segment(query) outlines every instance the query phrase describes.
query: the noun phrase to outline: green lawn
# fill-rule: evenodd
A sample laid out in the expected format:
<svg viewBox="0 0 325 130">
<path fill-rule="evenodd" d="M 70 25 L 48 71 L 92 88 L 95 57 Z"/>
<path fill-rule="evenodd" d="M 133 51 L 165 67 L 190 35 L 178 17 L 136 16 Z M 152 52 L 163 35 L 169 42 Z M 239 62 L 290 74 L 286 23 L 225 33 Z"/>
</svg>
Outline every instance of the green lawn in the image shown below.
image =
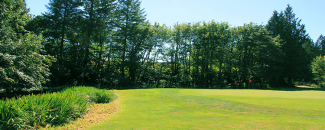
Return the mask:
<svg viewBox="0 0 325 130">
<path fill-rule="evenodd" d="M 137 90 L 121 90 L 117 91 L 120 96 L 120 111 L 102 123 L 90 128 L 95 130 L 102 129 L 119 129 L 123 130 L 130 129 L 215 129 L 325 129 L 325 91 L 289 91 L 267 90 L 220 90 L 198 89 L 141 89 Z"/>
</svg>

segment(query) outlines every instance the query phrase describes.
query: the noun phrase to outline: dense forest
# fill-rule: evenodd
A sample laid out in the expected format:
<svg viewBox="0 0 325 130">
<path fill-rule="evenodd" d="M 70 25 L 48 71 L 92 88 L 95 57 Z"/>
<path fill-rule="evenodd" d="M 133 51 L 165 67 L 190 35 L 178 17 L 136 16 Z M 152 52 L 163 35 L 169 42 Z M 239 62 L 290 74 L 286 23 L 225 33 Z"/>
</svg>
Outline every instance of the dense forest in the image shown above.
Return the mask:
<svg viewBox="0 0 325 130">
<path fill-rule="evenodd" d="M 255 88 L 278 87 L 292 87 L 296 81 L 318 82 L 313 74 L 312 65 L 313 59 L 325 53 L 325 38 L 322 34 L 316 42 L 309 37 L 300 19 L 296 17 L 291 6 L 287 5 L 284 11 L 274 11 L 266 25 L 260 25 L 253 23 L 248 23 L 233 28 L 228 22 L 216 22 L 176 23 L 171 27 L 157 23 L 153 24 L 146 19 L 145 10 L 140 8 L 141 0 L 51 0 L 47 6 L 48 11 L 39 16 L 30 16 L 23 0 L 5 0 L 0 6 L 1 17 L 0 38 L 0 85 L 3 89 L 38 88 L 45 86 L 52 87 L 70 85 L 85 85 L 100 86 L 110 88 L 144 88 L 167 87 L 202 88 Z"/>
</svg>

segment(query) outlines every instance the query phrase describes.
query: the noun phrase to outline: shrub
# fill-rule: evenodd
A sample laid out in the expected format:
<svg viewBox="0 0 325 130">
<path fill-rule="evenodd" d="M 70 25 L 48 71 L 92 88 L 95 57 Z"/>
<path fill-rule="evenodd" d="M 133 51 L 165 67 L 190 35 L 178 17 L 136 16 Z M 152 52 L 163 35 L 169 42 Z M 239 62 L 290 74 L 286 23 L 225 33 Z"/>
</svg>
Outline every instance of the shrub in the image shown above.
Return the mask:
<svg viewBox="0 0 325 130">
<path fill-rule="evenodd" d="M 318 88 L 320 87 L 315 84 L 311 84 L 310 87 L 317 88 Z"/>
<path fill-rule="evenodd" d="M 314 59 L 311 65 L 313 74 L 314 74 L 314 78 L 317 82 L 318 80 L 318 86 L 320 87 L 324 87 L 325 85 L 325 56 L 319 56 L 315 58 Z"/>
<path fill-rule="evenodd" d="M 86 112 L 86 109 L 90 103 L 107 103 L 111 101 L 117 97 L 114 92 L 106 90 L 106 91 L 98 89 L 91 87 L 74 87 L 72 88 L 68 88 L 60 92 L 54 93 L 48 94 L 50 93 L 44 94 L 23 96 L 19 98 L 15 99 L 8 99 L 5 101 L 0 101 L 0 128 L 9 129 L 31 129 L 36 128 L 41 126 L 52 125 L 57 125 L 71 121 L 79 117 Z"/>
</svg>

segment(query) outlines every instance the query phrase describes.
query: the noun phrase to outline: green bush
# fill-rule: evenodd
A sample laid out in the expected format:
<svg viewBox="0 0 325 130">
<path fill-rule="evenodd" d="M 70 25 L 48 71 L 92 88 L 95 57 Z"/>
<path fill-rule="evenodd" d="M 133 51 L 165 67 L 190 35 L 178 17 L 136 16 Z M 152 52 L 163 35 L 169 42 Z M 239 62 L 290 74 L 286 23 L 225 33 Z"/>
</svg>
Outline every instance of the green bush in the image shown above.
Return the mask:
<svg viewBox="0 0 325 130">
<path fill-rule="evenodd" d="M 320 88 L 318 85 L 314 84 L 310 84 L 309 86 L 315 88 Z"/>
<path fill-rule="evenodd" d="M 315 58 L 314 59 L 311 65 L 313 74 L 314 76 L 314 80 L 318 81 L 318 86 L 322 88 L 325 87 L 325 56 L 318 56 Z"/>
<path fill-rule="evenodd" d="M 15 99 L 8 99 L 5 101 L 0 101 L 0 128 L 7 129 L 31 129 L 36 128 L 41 126 L 52 125 L 57 125 L 71 121 L 79 117 L 86 112 L 86 109 L 90 103 L 107 103 L 116 98 L 115 93 L 111 91 L 106 90 L 102 90 L 91 87 L 75 87 L 71 88 L 68 88 L 60 92 L 48 94 L 44 94 L 23 96 L 19 98 Z"/>
</svg>

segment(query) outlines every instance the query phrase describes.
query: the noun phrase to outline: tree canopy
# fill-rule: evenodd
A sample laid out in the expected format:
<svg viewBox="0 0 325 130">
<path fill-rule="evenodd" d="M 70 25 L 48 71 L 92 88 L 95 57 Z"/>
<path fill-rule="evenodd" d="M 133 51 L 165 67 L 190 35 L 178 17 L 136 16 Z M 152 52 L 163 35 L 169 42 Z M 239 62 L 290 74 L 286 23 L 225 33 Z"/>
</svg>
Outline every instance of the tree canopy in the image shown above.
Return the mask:
<svg viewBox="0 0 325 130">
<path fill-rule="evenodd" d="M 4 0 L 0 5 L 0 23 L 2 23 L 0 27 L 0 88 L 11 90 L 17 90 L 27 88 L 41 88 L 43 84 L 47 81 L 50 74 L 49 67 L 55 59 L 51 56 L 47 55 L 41 43 L 43 39 L 41 35 L 36 35 L 31 32 L 25 30 L 24 27 L 31 17 L 28 15 L 28 11 L 23 0 Z"/>
<path fill-rule="evenodd" d="M 308 35 L 306 32 L 304 24 L 301 24 L 301 20 L 294 15 L 292 7 L 288 5 L 285 11 L 281 11 L 279 14 L 277 11 L 274 11 L 273 15 L 266 26 L 270 32 L 273 37 L 279 36 L 281 40 L 281 44 L 280 48 L 284 55 L 280 60 L 281 67 L 277 71 L 281 73 L 279 79 L 276 79 L 277 83 L 284 84 L 292 85 L 293 80 L 300 80 L 308 78 L 303 76 L 310 76 L 310 66 L 311 59 L 308 59 L 307 54 L 308 56 L 306 49 L 302 47 L 307 42 Z"/>
<path fill-rule="evenodd" d="M 71 0 L 51 0 L 48 6 L 48 12 L 36 17 L 21 26 L 28 30 L 44 37 L 34 37 L 35 41 L 40 41 L 47 53 L 58 59 L 49 69 L 51 73 L 50 77 L 51 81 L 47 83 L 48 86 L 69 85 L 96 85 L 108 87 L 134 88 L 143 87 L 163 87 L 222 88 L 226 87 L 237 88 L 265 88 L 267 84 L 275 87 L 292 86 L 294 81 L 313 81 L 311 66 L 312 59 L 319 55 L 323 55 L 323 46 L 324 36 L 320 36 L 315 44 L 306 32 L 305 27 L 293 12 L 292 6 L 288 5 L 286 10 L 279 12 L 275 10 L 267 25 L 260 25 L 253 23 L 244 24 L 237 27 L 232 27 L 226 22 L 218 22 L 176 23 L 171 27 L 157 23 L 153 24 L 146 20 L 145 10 L 141 8 L 141 0 L 87 0 L 83 1 Z M 11 36 L 19 34 L 3 30 L 4 36 Z M 23 38 L 17 36 L 17 40 Z M 27 31 L 17 31 L 23 33 Z"/>
</svg>

